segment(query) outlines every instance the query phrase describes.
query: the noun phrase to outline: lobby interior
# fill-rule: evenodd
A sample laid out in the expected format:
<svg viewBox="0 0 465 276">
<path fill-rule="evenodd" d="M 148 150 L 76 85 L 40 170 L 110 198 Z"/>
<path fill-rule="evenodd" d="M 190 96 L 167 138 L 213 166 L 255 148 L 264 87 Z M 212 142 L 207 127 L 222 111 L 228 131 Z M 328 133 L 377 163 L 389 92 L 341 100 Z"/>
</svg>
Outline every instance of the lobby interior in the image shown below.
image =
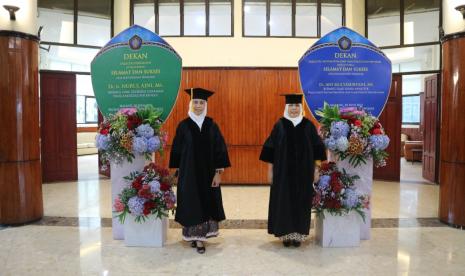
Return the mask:
<svg viewBox="0 0 465 276">
<path fill-rule="evenodd" d="M 371 0 L 265 1 L 251 0 L 199 1 L 109 0 L 96 1 L 76 0 L 30 0 L 14 1 L 0 0 L 0 115 L 5 122 L 0 131 L 0 275 L 360 275 L 465 275 L 465 141 L 465 123 L 460 112 L 465 100 L 465 52 L 465 16 L 458 9 L 465 1 L 431 0 Z M 123 241 L 112 239 L 111 181 L 106 171 L 100 166 L 94 142 L 99 117 L 90 79 L 90 63 L 97 52 L 109 39 L 133 24 L 138 24 L 158 33 L 168 41 L 183 58 L 183 73 L 181 87 L 203 86 L 218 92 L 207 109 L 224 133 L 233 166 L 224 174 L 222 188 L 223 200 L 227 219 L 221 223 L 220 236 L 208 241 L 205 255 L 198 254 L 182 239 L 180 225 L 175 222 L 171 213 L 167 242 L 163 248 L 126 247 Z M 390 105 L 382 119 L 384 125 L 395 134 L 391 139 L 389 165 L 383 170 L 375 171 L 372 199 L 372 236 L 358 247 L 344 248 L 321 248 L 315 240 L 314 213 L 309 239 L 299 248 L 285 248 L 277 238 L 267 234 L 269 187 L 266 176 L 266 166 L 257 160 L 261 146 L 274 121 L 282 115 L 281 92 L 300 90 L 297 71 L 297 61 L 313 43 L 330 31 L 344 25 L 369 38 L 392 60 L 395 88 L 391 88 Z M 187 114 L 188 96 L 180 94 L 164 128 L 173 136 L 176 124 Z M 58 79 L 72 85 L 71 92 L 58 99 L 47 96 L 45 82 Z M 12 3 L 20 8 L 12 20 L 9 12 L 1 6 Z M 49 124 L 50 115 L 63 113 L 72 115 L 58 117 Z M 168 153 L 154 160 L 166 165 Z M 421 149 L 420 157 L 412 152 L 412 148 Z M 305 18 L 305 14 L 314 7 L 314 14 Z M 315 20 L 309 26 L 305 20 Z"/>
</svg>

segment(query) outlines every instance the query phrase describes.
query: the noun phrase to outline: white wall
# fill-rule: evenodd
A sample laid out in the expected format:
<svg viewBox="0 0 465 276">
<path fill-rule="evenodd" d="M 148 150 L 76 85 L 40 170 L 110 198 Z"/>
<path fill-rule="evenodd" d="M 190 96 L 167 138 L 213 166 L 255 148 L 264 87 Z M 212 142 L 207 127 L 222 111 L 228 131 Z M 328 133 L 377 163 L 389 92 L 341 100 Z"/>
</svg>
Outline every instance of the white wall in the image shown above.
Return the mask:
<svg viewBox="0 0 465 276">
<path fill-rule="evenodd" d="M 202 67 L 226 66 L 239 67 L 293 67 L 297 66 L 298 61 L 304 53 L 316 40 L 305 38 L 248 38 L 242 37 L 242 0 L 234 0 L 234 37 L 219 38 L 209 37 L 169 37 L 165 39 L 176 49 L 183 59 L 183 66 Z M 364 35 L 364 0 L 346 0 L 346 22 L 348 27 L 354 29 Z M 115 34 L 129 26 L 129 14 L 129 0 L 115 1 Z"/>
<path fill-rule="evenodd" d="M 446 34 L 465 31 L 465 20 L 460 12 L 454 9 L 456 6 L 465 4 L 465 0 L 443 0 L 443 27 Z"/>
<path fill-rule="evenodd" d="M 36 16 L 37 10 L 37 0 L 0 0 L 0 30 L 11 30 L 30 34 L 37 35 L 37 20 Z M 8 11 L 3 8 L 3 5 L 12 5 L 16 6 L 20 8 L 16 13 L 16 21 L 11 21 L 9 15 Z"/>
</svg>

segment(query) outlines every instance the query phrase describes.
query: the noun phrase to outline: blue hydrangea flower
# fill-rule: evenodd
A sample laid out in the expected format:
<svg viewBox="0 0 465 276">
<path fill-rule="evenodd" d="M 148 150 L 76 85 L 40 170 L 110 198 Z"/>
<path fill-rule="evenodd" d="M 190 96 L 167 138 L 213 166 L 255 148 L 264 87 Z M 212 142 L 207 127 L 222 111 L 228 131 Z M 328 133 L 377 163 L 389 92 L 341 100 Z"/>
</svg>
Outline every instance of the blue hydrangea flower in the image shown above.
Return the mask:
<svg viewBox="0 0 465 276">
<path fill-rule="evenodd" d="M 387 148 L 389 144 L 390 140 L 388 136 L 386 135 L 371 135 L 369 139 L 374 149 L 379 150 L 383 150 Z"/>
<path fill-rule="evenodd" d="M 96 147 L 100 150 L 107 150 L 109 146 L 110 138 L 108 135 L 97 134 L 96 139 L 96 143 L 95 141 Z"/>
<path fill-rule="evenodd" d="M 143 137 L 134 137 L 133 142 L 133 151 L 136 153 L 142 154 L 146 152 L 147 150 L 147 139 Z"/>
<path fill-rule="evenodd" d="M 325 190 L 329 187 L 330 183 L 330 179 L 332 178 L 328 175 L 323 175 L 319 178 L 318 185 L 319 189 L 321 190 Z"/>
<path fill-rule="evenodd" d="M 332 122 L 331 125 L 330 132 L 332 136 L 336 139 L 343 136 L 346 137 L 347 137 L 350 129 L 349 125 L 346 122 L 342 121 L 338 121 L 336 122 Z"/>
<path fill-rule="evenodd" d="M 154 180 L 149 183 L 151 190 L 152 193 L 156 193 L 160 191 L 160 182 L 156 180 Z"/>
<path fill-rule="evenodd" d="M 336 141 L 336 147 L 338 150 L 343 152 L 346 151 L 349 145 L 349 143 L 347 137 L 343 136 L 340 136 Z"/>
<path fill-rule="evenodd" d="M 333 151 L 336 150 L 337 146 L 336 148 L 336 141 L 333 136 L 329 136 L 331 137 L 325 139 L 324 141 L 325 145 L 328 149 L 333 150 Z"/>
<path fill-rule="evenodd" d="M 349 208 L 352 208 L 356 206 L 359 200 L 359 194 L 353 189 L 346 189 L 345 193 L 345 197 L 342 204 Z"/>
<path fill-rule="evenodd" d="M 390 141 L 389 137 L 386 135 L 380 135 L 382 136 L 381 138 L 383 142 L 382 141 L 382 145 L 381 149 L 383 150 L 386 149 L 389 145 Z"/>
<path fill-rule="evenodd" d="M 154 129 L 148 124 L 143 124 L 139 126 L 136 129 L 137 134 L 140 136 L 147 138 L 147 139 L 153 136 L 154 134 Z"/>
<path fill-rule="evenodd" d="M 153 152 L 157 151 L 160 147 L 161 143 L 160 138 L 157 136 L 153 136 L 147 140 L 147 151 L 149 152 Z"/>
<path fill-rule="evenodd" d="M 141 215 L 143 214 L 144 206 L 146 199 L 135 196 L 133 197 L 131 197 L 128 201 L 129 212 L 135 215 Z"/>
</svg>

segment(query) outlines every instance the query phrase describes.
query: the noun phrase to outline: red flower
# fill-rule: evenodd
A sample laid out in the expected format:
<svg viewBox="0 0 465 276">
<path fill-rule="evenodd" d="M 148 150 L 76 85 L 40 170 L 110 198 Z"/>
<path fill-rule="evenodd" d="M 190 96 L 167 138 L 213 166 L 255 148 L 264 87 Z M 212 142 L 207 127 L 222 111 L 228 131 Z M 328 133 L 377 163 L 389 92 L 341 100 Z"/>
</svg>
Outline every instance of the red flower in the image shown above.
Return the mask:
<svg viewBox="0 0 465 276">
<path fill-rule="evenodd" d="M 340 117 L 342 119 L 344 119 L 348 120 L 353 118 L 353 116 L 349 114 L 341 114 Z"/>
<path fill-rule="evenodd" d="M 327 201 L 325 205 L 326 205 L 327 208 L 334 209 L 338 209 L 342 207 L 341 202 L 340 204 L 339 200 L 335 199 L 331 199 Z"/>
<path fill-rule="evenodd" d="M 156 206 L 155 202 L 151 201 L 146 201 L 144 204 L 144 209 L 143 213 L 144 215 L 148 215 L 152 212 L 150 211 L 156 207 Z"/>
<path fill-rule="evenodd" d="M 380 128 L 376 128 L 372 130 L 372 134 L 374 135 L 378 135 L 382 134 L 382 132 Z"/>
<path fill-rule="evenodd" d="M 107 135 L 109 133 L 109 129 L 108 128 L 104 128 L 100 130 L 100 134 L 105 135 Z"/>
<path fill-rule="evenodd" d="M 160 190 L 163 191 L 168 191 L 171 187 L 169 184 L 165 183 L 161 183 L 160 186 Z"/>
<path fill-rule="evenodd" d="M 359 120 L 355 120 L 353 123 L 355 126 L 360 127 L 362 126 L 362 122 Z"/>
<path fill-rule="evenodd" d="M 136 178 L 132 183 L 132 187 L 136 189 L 137 190 L 143 189 L 142 188 L 143 184 L 142 183 L 142 178 L 144 177 L 140 176 Z"/>
<path fill-rule="evenodd" d="M 127 119 L 127 126 L 129 130 L 132 130 L 139 126 L 142 122 L 142 121 L 138 116 L 134 115 L 129 115 Z"/>
<path fill-rule="evenodd" d="M 138 196 L 142 198 L 151 199 L 152 199 L 153 196 L 150 190 L 151 189 L 145 189 L 143 188 L 138 191 Z"/>
</svg>

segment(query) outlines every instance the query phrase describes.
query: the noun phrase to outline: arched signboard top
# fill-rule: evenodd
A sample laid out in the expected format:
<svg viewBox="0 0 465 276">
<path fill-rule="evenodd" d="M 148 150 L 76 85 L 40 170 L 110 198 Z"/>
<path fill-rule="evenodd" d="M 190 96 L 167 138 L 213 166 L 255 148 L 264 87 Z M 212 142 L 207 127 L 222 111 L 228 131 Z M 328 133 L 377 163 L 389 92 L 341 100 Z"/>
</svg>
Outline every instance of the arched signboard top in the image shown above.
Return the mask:
<svg viewBox="0 0 465 276">
<path fill-rule="evenodd" d="M 324 101 L 332 105 L 338 104 L 340 108 L 347 107 L 356 107 L 363 108 L 374 116 L 379 117 L 388 99 L 392 75 L 392 69 L 391 62 L 383 52 L 367 39 L 349 28 L 342 27 L 329 33 L 316 42 L 303 56 L 299 62 L 299 72 L 301 87 L 304 93 L 306 101 L 314 117 L 319 119 L 315 112 L 323 107 Z"/>
<path fill-rule="evenodd" d="M 161 119 L 166 120 L 174 105 L 179 89 L 181 78 L 182 60 L 178 53 L 164 40 L 156 34 L 138 25 L 134 25 L 120 33 L 109 41 L 97 54 L 91 64 L 92 83 L 98 106 L 104 116 L 115 113 L 121 108 L 134 107 L 138 108 L 151 106 L 162 112 Z"/>
</svg>

